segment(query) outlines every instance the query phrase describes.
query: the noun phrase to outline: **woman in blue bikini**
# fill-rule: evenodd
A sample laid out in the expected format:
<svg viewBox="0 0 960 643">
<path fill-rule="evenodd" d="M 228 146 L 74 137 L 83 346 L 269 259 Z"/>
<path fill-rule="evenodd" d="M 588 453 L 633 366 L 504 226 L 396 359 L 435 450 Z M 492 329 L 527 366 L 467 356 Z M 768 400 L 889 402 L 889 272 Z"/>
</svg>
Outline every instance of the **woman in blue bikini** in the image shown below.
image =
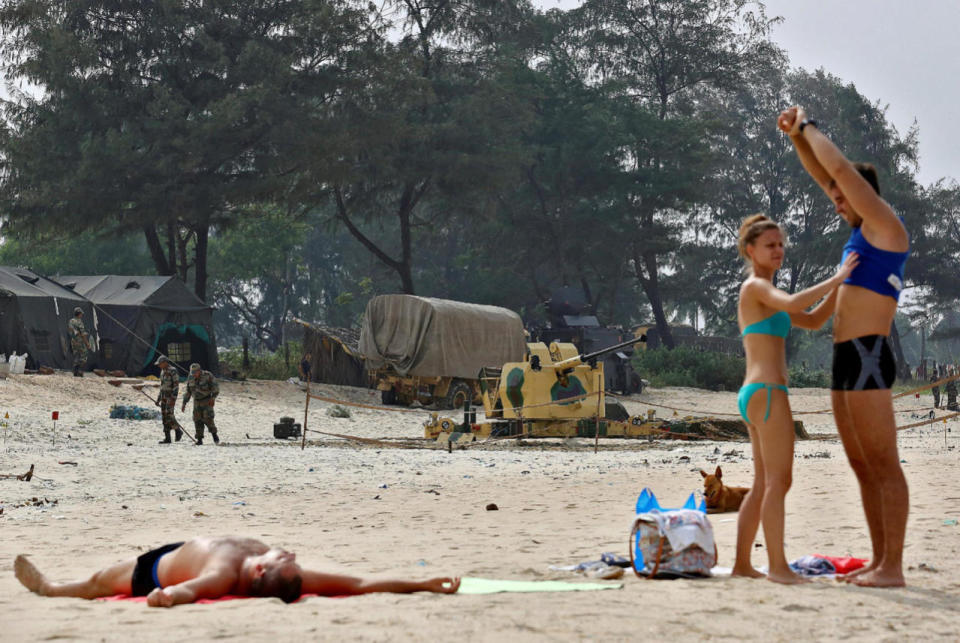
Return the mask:
<svg viewBox="0 0 960 643">
<path fill-rule="evenodd" d="M 782 583 L 797 583 L 803 580 L 789 569 L 784 553 L 784 498 L 791 484 L 794 437 L 794 426 L 788 399 L 785 341 L 791 326 L 812 329 L 819 329 L 832 314 L 838 287 L 857 265 L 857 255 L 851 252 L 834 276 L 801 292 L 789 294 L 776 288 L 772 282 L 774 274 L 781 266 L 784 254 L 783 234 L 776 223 L 761 213 L 746 218 L 740 227 L 739 252 L 749 263 L 750 273 L 740 290 L 738 314 L 746 357 L 746 374 L 738 398 L 739 411 L 747 425 L 751 440 L 755 471 L 754 482 L 739 511 L 736 560 L 732 575 L 755 577 L 763 576 L 751 566 L 750 556 L 758 526 L 762 522 L 769 559 L 768 579 Z M 804 310 L 829 294 L 822 303 L 808 313 Z"/>
</svg>

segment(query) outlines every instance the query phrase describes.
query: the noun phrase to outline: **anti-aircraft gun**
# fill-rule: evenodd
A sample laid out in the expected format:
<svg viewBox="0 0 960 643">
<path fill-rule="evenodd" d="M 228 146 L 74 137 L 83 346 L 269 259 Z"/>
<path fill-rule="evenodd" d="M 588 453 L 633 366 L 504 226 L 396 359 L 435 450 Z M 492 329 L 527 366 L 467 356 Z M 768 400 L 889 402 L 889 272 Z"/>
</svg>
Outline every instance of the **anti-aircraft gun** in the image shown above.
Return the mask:
<svg viewBox="0 0 960 643">
<path fill-rule="evenodd" d="M 480 375 L 482 398 L 486 421 L 478 424 L 475 420 L 466 422 L 477 437 L 493 435 L 528 435 L 538 437 L 565 437 L 594 434 L 602 426 L 602 435 L 625 435 L 629 415 L 621 403 L 606 396 L 604 382 L 605 355 L 628 347 L 646 338 L 635 338 L 586 354 L 580 354 L 572 343 L 554 342 L 548 347 L 542 342 L 529 343 L 525 361 L 504 364 L 500 369 L 483 368 Z M 436 437 L 443 431 L 449 431 L 455 423 L 450 418 L 435 418 L 426 425 L 426 437 Z M 623 426 L 611 433 L 608 428 L 613 422 Z"/>
<path fill-rule="evenodd" d="M 549 327 L 541 329 L 536 333 L 536 339 L 548 345 L 554 342 L 572 343 L 582 353 L 595 353 L 619 343 L 618 350 L 605 351 L 601 355 L 604 365 L 605 385 L 606 390 L 629 394 L 642 392 L 645 382 L 634 369 L 630 361 L 633 351 L 632 342 L 624 342 L 631 334 L 622 330 L 601 325 L 592 308 L 577 289 L 566 287 L 554 290 L 547 306 L 550 319 Z"/>
</svg>

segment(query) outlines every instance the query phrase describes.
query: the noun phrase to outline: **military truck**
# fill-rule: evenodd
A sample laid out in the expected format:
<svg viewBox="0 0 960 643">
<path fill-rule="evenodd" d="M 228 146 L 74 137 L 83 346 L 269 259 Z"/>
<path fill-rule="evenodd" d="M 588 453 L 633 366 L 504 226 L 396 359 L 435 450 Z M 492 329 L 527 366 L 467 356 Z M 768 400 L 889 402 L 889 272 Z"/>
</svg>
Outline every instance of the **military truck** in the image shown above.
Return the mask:
<svg viewBox="0 0 960 643">
<path fill-rule="evenodd" d="M 361 330 L 359 349 L 364 357 L 372 388 L 380 389 L 382 403 L 409 405 L 415 403 L 442 408 L 462 408 L 467 400 L 479 404 L 481 400 L 480 373 L 482 369 L 524 360 L 526 350 L 526 337 L 520 316 L 505 308 L 409 295 L 379 295 L 368 301 Z"/>
<path fill-rule="evenodd" d="M 548 346 L 553 342 L 572 343 L 581 354 L 594 353 L 624 342 L 633 337 L 633 333 L 619 329 L 602 326 L 579 290 L 566 287 L 554 291 L 547 305 L 550 321 L 550 327 L 539 329 L 535 338 Z M 627 346 L 603 355 L 605 384 L 606 390 L 626 394 L 641 393 L 646 383 L 631 365 L 634 346 Z"/>
</svg>

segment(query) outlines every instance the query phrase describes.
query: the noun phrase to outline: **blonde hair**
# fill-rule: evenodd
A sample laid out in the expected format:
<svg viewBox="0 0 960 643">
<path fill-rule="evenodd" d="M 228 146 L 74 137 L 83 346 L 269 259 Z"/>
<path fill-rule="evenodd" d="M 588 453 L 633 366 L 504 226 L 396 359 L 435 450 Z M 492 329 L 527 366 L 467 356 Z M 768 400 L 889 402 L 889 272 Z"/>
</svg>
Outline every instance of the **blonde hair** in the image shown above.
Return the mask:
<svg viewBox="0 0 960 643">
<path fill-rule="evenodd" d="M 758 213 L 749 216 L 744 219 L 739 229 L 738 248 L 739 254 L 745 259 L 749 259 L 746 250 L 747 245 L 752 245 L 760 235 L 769 230 L 780 230 L 780 226 L 766 215 Z"/>
</svg>

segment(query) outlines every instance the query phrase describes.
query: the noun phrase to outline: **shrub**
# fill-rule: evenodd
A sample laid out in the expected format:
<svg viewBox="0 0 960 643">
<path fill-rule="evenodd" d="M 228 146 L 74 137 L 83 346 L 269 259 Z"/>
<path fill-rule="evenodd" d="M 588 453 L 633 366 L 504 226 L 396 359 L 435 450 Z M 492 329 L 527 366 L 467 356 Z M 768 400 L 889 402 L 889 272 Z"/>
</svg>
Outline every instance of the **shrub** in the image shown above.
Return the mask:
<svg viewBox="0 0 960 643">
<path fill-rule="evenodd" d="M 634 353 L 634 364 L 641 377 L 647 378 L 653 386 L 680 386 L 732 391 L 737 390 L 742 383 L 745 366 L 744 358 L 715 352 L 703 351 L 689 347 L 681 347 L 671 350 L 662 348 L 651 350 L 639 350 Z"/>
<path fill-rule="evenodd" d="M 235 347 L 219 351 L 219 358 L 222 373 L 228 374 L 232 371 L 236 371 L 245 377 L 268 380 L 285 380 L 298 374 L 297 369 L 302 353 L 302 348 L 300 342 L 288 342 L 290 365 L 286 365 L 284 348 L 279 349 L 275 352 L 249 353 L 250 369 L 242 368 L 243 352 L 241 347 Z"/>
<path fill-rule="evenodd" d="M 745 370 L 745 358 L 738 356 L 733 356 L 715 352 L 703 351 L 689 347 L 680 347 L 671 351 L 663 348 L 651 350 L 639 350 L 634 353 L 634 365 L 641 376 L 649 380 L 653 386 L 695 387 L 717 391 L 737 391 L 742 384 Z M 789 373 L 789 386 L 795 388 L 819 387 L 824 388 L 830 387 L 830 376 L 826 371 L 809 369 L 802 367 L 791 367 Z"/>
<path fill-rule="evenodd" d="M 789 385 L 793 388 L 829 388 L 831 383 L 831 377 L 829 373 L 823 370 L 814 370 L 801 367 L 791 367 L 789 370 Z"/>
</svg>

